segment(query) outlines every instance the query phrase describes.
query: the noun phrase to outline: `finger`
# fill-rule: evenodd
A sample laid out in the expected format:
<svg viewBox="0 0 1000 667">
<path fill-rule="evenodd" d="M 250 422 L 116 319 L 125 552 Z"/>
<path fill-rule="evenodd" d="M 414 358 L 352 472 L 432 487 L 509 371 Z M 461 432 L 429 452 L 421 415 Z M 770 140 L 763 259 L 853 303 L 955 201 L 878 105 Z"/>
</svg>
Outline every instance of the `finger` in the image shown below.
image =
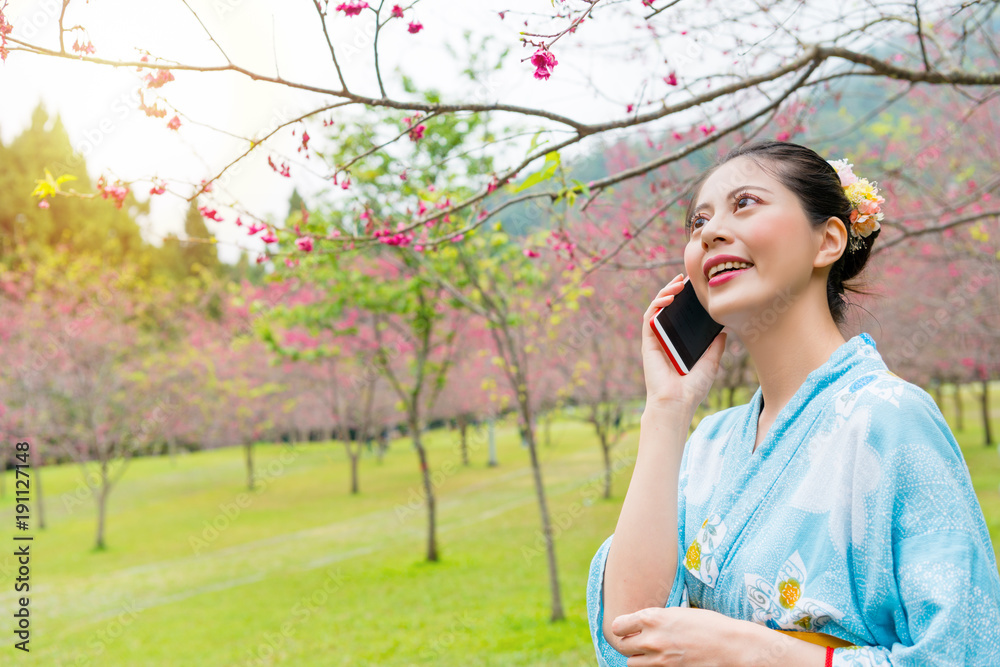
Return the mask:
<svg viewBox="0 0 1000 667">
<path fill-rule="evenodd" d="M 623 615 L 616 617 L 612 623 L 611 629 L 614 634 L 620 637 L 625 637 L 642 631 L 642 621 L 640 611 L 635 613 Z"/>
<path fill-rule="evenodd" d="M 683 288 L 683 274 L 680 274 L 673 279 L 666 285 L 660 289 L 657 295 L 658 296 L 668 293 L 676 293 L 678 290 Z"/>
<path fill-rule="evenodd" d="M 728 333 L 722 331 L 713 341 L 702 357 L 696 364 L 695 369 L 704 364 L 705 369 L 714 377 L 714 374 L 717 369 L 725 350 Z"/>
<path fill-rule="evenodd" d="M 655 662 L 656 656 L 647 656 L 642 653 L 635 653 L 628 656 L 626 663 L 627 667 L 654 667 L 657 663 Z"/>
<path fill-rule="evenodd" d="M 667 295 L 663 297 L 658 297 L 651 302 L 644 315 L 644 319 L 648 321 L 661 309 L 669 305 L 674 299 L 674 295 Z"/>
</svg>

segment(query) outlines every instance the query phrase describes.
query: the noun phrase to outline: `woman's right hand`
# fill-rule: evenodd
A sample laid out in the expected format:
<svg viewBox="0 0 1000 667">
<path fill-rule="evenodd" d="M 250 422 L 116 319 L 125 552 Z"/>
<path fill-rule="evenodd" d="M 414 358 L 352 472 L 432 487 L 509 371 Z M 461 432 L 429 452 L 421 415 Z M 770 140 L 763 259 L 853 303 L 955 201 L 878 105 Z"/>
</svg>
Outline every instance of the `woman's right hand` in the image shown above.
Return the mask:
<svg viewBox="0 0 1000 667">
<path fill-rule="evenodd" d="M 679 274 L 659 291 L 643 315 L 641 347 L 647 395 L 647 407 L 660 406 L 681 410 L 693 415 L 696 408 L 707 396 L 716 375 L 725 346 L 727 334 L 718 335 L 708 349 L 686 376 L 677 372 L 650 326 L 650 321 L 660 308 L 668 306 L 683 288 L 683 274 Z"/>
</svg>

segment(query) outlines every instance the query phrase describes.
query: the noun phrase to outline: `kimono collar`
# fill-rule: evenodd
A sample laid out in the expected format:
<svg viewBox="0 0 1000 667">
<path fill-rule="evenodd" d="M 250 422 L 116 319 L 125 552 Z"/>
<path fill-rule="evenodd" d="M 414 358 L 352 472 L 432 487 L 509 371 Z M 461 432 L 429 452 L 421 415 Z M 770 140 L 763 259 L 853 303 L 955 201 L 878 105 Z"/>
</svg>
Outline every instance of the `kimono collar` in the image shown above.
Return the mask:
<svg viewBox="0 0 1000 667">
<path fill-rule="evenodd" d="M 862 332 L 845 342 L 834 351 L 826 362 L 808 374 L 807 378 L 779 413 L 757 452 L 766 451 L 771 440 L 785 433 L 796 420 L 805 416 L 805 408 L 811 401 L 827 399 L 822 394 L 832 390 L 827 396 L 831 397 L 844 385 L 872 372 L 888 370 L 870 334 Z M 758 386 L 749 404 L 741 432 L 752 435 L 749 446 L 752 450 L 757 430 L 757 423 L 763 403 L 762 389 Z M 809 411 L 816 416 L 820 411 Z"/>
</svg>

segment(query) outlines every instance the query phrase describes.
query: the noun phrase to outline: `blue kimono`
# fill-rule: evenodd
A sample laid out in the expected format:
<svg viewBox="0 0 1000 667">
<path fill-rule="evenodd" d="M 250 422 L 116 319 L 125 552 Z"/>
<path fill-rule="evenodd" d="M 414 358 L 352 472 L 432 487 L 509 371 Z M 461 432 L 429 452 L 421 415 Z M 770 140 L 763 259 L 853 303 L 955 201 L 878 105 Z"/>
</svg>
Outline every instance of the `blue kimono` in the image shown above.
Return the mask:
<svg viewBox="0 0 1000 667">
<path fill-rule="evenodd" d="M 759 388 L 749 403 L 712 414 L 701 421 L 685 445 L 678 487 L 679 562 L 667 605 L 704 608 L 776 629 L 821 632 L 845 639 L 857 646 L 835 649 L 833 665 L 1000 665 L 1000 580 L 989 534 L 960 449 L 935 403 L 925 391 L 888 371 L 870 335 L 862 333 L 841 345 L 822 366 L 812 372 L 778 416 L 756 452 L 752 452 L 763 398 Z M 611 537 L 601 546 L 591 564 L 587 595 L 590 628 L 600 667 L 626 666 L 626 659 L 608 644 L 603 634 L 603 575 Z"/>
</svg>

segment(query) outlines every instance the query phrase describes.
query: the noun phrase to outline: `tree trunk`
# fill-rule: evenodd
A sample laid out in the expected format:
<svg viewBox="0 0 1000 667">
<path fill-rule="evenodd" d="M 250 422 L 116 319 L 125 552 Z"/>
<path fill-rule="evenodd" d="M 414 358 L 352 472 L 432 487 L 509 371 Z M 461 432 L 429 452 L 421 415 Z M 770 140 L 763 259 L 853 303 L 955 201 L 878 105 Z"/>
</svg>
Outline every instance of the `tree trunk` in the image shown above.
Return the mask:
<svg viewBox="0 0 1000 667">
<path fill-rule="evenodd" d="M 552 413 L 551 409 L 546 416 L 545 423 L 545 443 L 546 447 L 551 447 L 551 433 Z"/>
<path fill-rule="evenodd" d="M 534 434 L 531 424 L 531 417 L 530 408 L 525 400 L 521 405 L 522 415 L 525 423 L 529 425 L 526 430 L 526 437 L 531 459 L 536 494 L 542 521 L 542 528 L 546 546 L 552 603 L 551 622 L 559 621 L 565 618 L 561 598 L 556 561 L 553 532 L 547 506 L 541 470 L 537 455 Z"/>
<path fill-rule="evenodd" d="M 942 382 L 938 380 L 934 380 L 934 394 L 935 400 L 938 406 L 939 410 L 944 411 L 944 407 L 942 391 Z"/>
<path fill-rule="evenodd" d="M 377 450 L 377 463 L 382 464 L 384 455 L 388 448 L 388 429 L 386 428 L 380 433 Z"/>
<path fill-rule="evenodd" d="M 101 465 L 100 488 L 98 494 L 98 518 L 95 550 L 106 550 L 105 534 L 106 503 L 110 490 L 110 482 L 108 478 L 107 462 L 102 460 Z"/>
<path fill-rule="evenodd" d="M 985 438 L 985 444 L 987 447 L 991 447 L 993 442 L 990 424 L 989 402 L 988 379 L 984 378 L 982 381 L 982 394 L 981 398 L 982 402 L 982 412 L 984 424 Z"/>
<path fill-rule="evenodd" d="M 608 441 L 607 434 L 601 434 L 601 444 L 605 470 L 605 478 L 604 499 L 611 499 L 611 492 L 612 474 L 610 456 L 610 448 Z"/>
<path fill-rule="evenodd" d="M 247 483 L 248 489 L 252 491 L 254 488 L 254 476 L 253 453 L 252 449 L 253 445 L 252 441 L 244 444 L 246 469 L 247 473 Z"/>
<path fill-rule="evenodd" d="M 31 445 L 32 450 L 32 457 L 35 462 L 33 473 L 33 491 L 35 499 L 36 514 L 38 518 L 38 525 L 39 529 L 45 529 L 45 518 L 41 476 L 42 462 L 41 456 L 39 455 L 37 446 Z"/>
<path fill-rule="evenodd" d="M 409 422 L 414 447 L 417 451 L 419 459 L 422 475 L 428 511 L 428 534 L 427 561 L 435 562 L 439 560 L 439 555 L 436 540 L 436 513 L 434 492 L 425 449 L 422 444 L 419 420 L 415 414 L 411 414 Z"/>
<path fill-rule="evenodd" d="M 961 398 L 961 386 L 957 381 L 955 384 L 955 392 L 954 397 L 956 416 L 955 414 L 956 424 L 956 430 L 960 431 L 964 431 L 964 421 L 963 408 Z"/>
<path fill-rule="evenodd" d="M 469 466 L 470 464 L 468 453 L 467 434 L 467 429 L 468 425 L 467 420 L 467 416 L 463 413 L 458 416 L 458 424 L 460 432 L 460 437 L 462 460 L 464 466 Z"/>
<path fill-rule="evenodd" d="M 727 389 L 728 394 L 727 401 L 727 407 L 732 408 L 735 404 L 735 394 L 736 386 L 729 386 Z"/>
<path fill-rule="evenodd" d="M 495 467 L 499 465 L 497 455 L 495 436 L 495 418 L 492 414 L 488 420 L 488 450 L 489 454 L 488 467 Z"/>
<path fill-rule="evenodd" d="M 354 450 L 349 443 L 344 443 L 351 462 L 351 494 L 355 495 L 359 493 L 358 464 L 361 452 L 360 445 Z"/>
</svg>

